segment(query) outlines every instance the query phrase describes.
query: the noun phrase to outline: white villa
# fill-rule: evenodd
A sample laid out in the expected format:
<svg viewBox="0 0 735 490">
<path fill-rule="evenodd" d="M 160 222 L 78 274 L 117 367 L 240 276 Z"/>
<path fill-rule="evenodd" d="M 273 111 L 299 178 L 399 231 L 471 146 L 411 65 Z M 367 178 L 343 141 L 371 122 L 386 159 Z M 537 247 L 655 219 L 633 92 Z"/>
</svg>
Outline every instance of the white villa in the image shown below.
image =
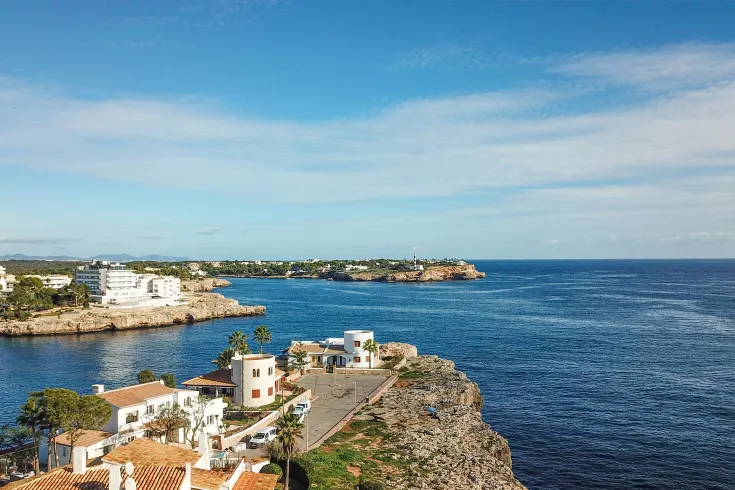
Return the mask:
<svg viewBox="0 0 735 490">
<path fill-rule="evenodd" d="M 76 273 L 76 283 L 88 285 L 91 293 L 90 300 L 104 304 L 116 304 L 136 302 L 151 298 L 170 298 L 175 301 L 181 294 L 180 279 L 169 276 L 162 276 L 155 274 L 139 274 L 127 269 L 126 264 L 114 263 L 103 261 L 93 261 L 92 263 L 79 267 Z"/>
<path fill-rule="evenodd" d="M 71 284 L 72 280 L 72 277 L 67 275 L 29 275 L 25 277 L 32 277 L 40 279 L 43 283 L 45 287 L 55 289 L 61 289 Z"/>
<path fill-rule="evenodd" d="M 9 285 L 10 281 L 9 280 L 8 274 L 6 273 L 6 269 L 2 266 L 0 266 L 0 292 L 4 292 L 9 291 L 12 289 Z"/>
<path fill-rule="evenodd" d="M 276 358 L 270 354 L 253 354 L 241 355 L 237 354 L 233 359 L 229 368 L 219 369 L 195 378 L 186 381 L 182 383 L 185 387 L 196 390 L 206 396 L 230 396 L 235 404 L 251 407 L 257 407 L 269 404 L 275 401 L 275 397 L 281 387 L 282 379 L 285 373 L 276 367 Z"/>
<path fill-rule="evenodd" d="M 308 353 L 310 367 L 334 366 L 338 367 L 369 368 L 371 364 L 370 353 L 364 350 L 364 345 L 367 340 L 375 338 L 372 330 L 349 330 L 344 332 L 344 338 L 328 338 L 323 341 L 293 341 L 288 349 L 284 350 L 284 354 L 289 355 L 288 364 L 295 360 L 291 354 L 296 350 L 303 349 Z M 378 359 L 373 359 L 372 367 L 376 367 Z"/>
</svg>

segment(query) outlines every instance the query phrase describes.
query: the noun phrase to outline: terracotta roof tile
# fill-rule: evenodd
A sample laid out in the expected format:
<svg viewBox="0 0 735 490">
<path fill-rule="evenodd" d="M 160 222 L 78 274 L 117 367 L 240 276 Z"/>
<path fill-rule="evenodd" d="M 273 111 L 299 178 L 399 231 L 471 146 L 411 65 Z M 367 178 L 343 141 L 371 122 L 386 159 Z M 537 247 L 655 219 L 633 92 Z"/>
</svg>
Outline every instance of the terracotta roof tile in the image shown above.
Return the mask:
<svg viewBox="0 0 735 490">
<path fill-rule="evenodd" d="M 112 436 L 112 434 L 108 432 L 92 430 L 84 430 L 74 445 L 80 447 L 87 447 L 102 441 L 107 438 Z M 68 433 L 64 433 L 52 438 L 58 445 L 71 446 L 70 438 Z"/>
<path fill-rule="evenodd" d="M 113 405 L 119 407 L 124 407 L 146 403 L 145 400 L 156 397 L 173 393 L 177 390 L 165 386 L 158 381 L 146 383 L 100 393 L 98 395 Z"/>
<path fill-rule="evenodd" d="M 202 455 L 192 450 L 171 446 L 145 439 L 135 439 L 125 446 L 121 446 L 101 458 L 105 462 L 109 462 L 121 464 L 125 464 L 129 461 L 135 465 L 146 466 L 152 465 L 165 466 L 184 466 L 188 462 L 194 465 L 201 459 Z"/>
<path fill-rule="evenodd" d="M 192 488 L 204 490 L 219 490 L 230 475 L 227 473 L 219 471 L 214 471 L 196 468 L 192 468 Z"/>
<path fill-rule="evenodd" d="M 70 466 L 64 466 L 45 474 L 11 483 L 3 488 L 6 490 L 109 490 L 109 470 L 105 468 L 88 469 L 84 474 L 74 474 Z M 179 490 L 185 477 L 185 468 L 177 467 L 143 466 L 135 468 L 133 475 L 138 490 Z"/>
<path fill-rule="evenodd" d="M 207 386 L 230 387 L 235 387 L 237 386 L 231 379 L 231 369 L 219 369 L 203 375 L 186 381 L 182 383 L 185 386 Z"/>
<path fill-rule="evenodd" d="M 234 485 L 233 490 L 271 490 L 275 489 L 275 486 L 280 477 L 276 475 L 248 472 L 244 472 Z"/>
</svg>

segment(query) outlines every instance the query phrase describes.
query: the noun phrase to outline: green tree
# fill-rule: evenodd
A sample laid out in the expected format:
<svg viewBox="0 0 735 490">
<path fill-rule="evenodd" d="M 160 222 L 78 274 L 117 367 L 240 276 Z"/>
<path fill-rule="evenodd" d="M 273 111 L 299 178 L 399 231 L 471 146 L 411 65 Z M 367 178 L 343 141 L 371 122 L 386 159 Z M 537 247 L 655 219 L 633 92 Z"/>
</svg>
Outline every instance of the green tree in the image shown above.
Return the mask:
<svg viewBox="0 0 735 490">
<path fill-rule="evenodd" d="M 58 451 L 55 439 L 59 432 L 67 422 L 69 411 L 68 407 L 75 405 L 79 395 L 72 390 L 61 388 L 47 388 L 42 392 L 41 405 L 43 410 L 44 426 L 47 430 L 49 439 L 48 459 L 50 467 L 51 462 L 52 448 L 55 463 L 55 467 L 59 465 Z"/>
<path fill-rule="evenodd" d="M 110 404 L 101 397 L 94 395 L 79 395 L 75 393 L 77 398 L 64 407 L 64 412 L 61 418 L 61 426 L 69 436 L 70 444 L 70 454 L 72 454 L 76 443 L 84 432 L 88 430 L 98 430 L 104 426 L 110 419 L 112 415 L 112 408 Z"/>
<path fill-rule="evenodd" d="M 299 370 L 300 374 L 304 375 L 304 369 L 309 363 L 308 356 L 308 352 L 306 351 L 302 342 L 298 342 L 296 345 L 291 348 L 289 354 L 292 359 L 289 365 L 289 369 L 294 369 Z"/>
<path fill-rule="evenodd" d="M 247 342 L 247 335 L 241 331 L 237 330 L 231 334 L 228 340 L 228 345 L 238 354 L 243 355 L 250 354 L 251 351 Z"/>
<path fill-rule="evenodd" d="M 211 362 L 217 365 L 217 369 L 225 369 L 229 367 L 231 363 L 231 361 L 235 354 L 235 351 L 231 348 L 227 347 L 223 351 L 219 353 L 216 359 Z"/>
<path fill-rule="evenodd" d="M 176 386 L 176 381 L 175 376 L 171 373 L 165 373 L 161 375 L 161 380 L 163 380 L 165 386 L 169 387 L 170 388 L 175 388 Z"/>
<path fill-rule="evenodd" d="M 374 339 L 369 339 L 364 342 L 363 347 L 364 350 L 370 353 L 369 362 L 369 367 L 372 368 L 372 361 L 379 351 L 379 346 Z"/>
<path fill-rule="evenodd" d="M 290 413 L 280 417 L 276 423 L 277 431 L 277 440 L 282 449 L 286 459 L 285 484 L 285 490 L 289 490 L 290 462 L 298 447 L 298 439 L 302 437 L 303 424 L 300 423 L 297 417 Z"/>
<path fill-rule="evenodd" d="M 166 438 L 166 442 L 172 442 L 174 433 L 182 428 L 186 428 L 189 425 L 188 414 L 178 403 L 174 403 L 171 407 L 165 406 L 160 407 L 153 420 L 146 425 L 147 428 L 155 433 L 164 434 Z"/>
<path fill-rule="evenodd" d="M 26 429 L 30 432 L 32 438 L 34 450 L 33 463 L 34 472 L 36 475 L 40 474 L 40 468 L 38 455 L 39 445 L 42 434 L 42 426 L 44 423 L 44 412 L 40 393 L 30 395 L 26 402 L 20 408 L 20 412 L 16 419 L 19 426 Z"/>
<path fill-rule="evenodd" d="M 255 329 L 253 337 L 260 345 L 260 353 L 263 354 L 263 344 L 271 342 L 272 338 L 272 335 L 269 329 L 266 325 L 258 325 Z"/>
<path fill-rule="evenodd" d="M 140 384 L 147 383 L 158 380 L 157 379 L 157 378 L 153 371 L 150 369 L 146 369 L 138 373 L 137 377 L 139 385 Z"/>
</svg>

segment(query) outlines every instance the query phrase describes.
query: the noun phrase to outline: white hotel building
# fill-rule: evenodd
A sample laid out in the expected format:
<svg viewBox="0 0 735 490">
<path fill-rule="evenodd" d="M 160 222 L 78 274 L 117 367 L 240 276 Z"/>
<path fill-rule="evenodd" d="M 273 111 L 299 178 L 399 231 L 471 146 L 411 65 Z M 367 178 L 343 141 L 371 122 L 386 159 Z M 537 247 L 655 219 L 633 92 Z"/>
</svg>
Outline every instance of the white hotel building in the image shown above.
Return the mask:
<svg viewBox="0 0 735 490">
<path fill-rule="evenodd" d="M 96 261 L 79 268 L 76 274 L 76 283 L 88 285 L 91 293 L 90 300 L 104 304 L 113 304 L 132 303 L 151 298 L 165 298 L 178 299 L 180 295 L 180 280 L 174 277 L 151 274 L 139 274 L 127 269 L 126 264 L 114 263 L 103 261 Z"/>
</svg>

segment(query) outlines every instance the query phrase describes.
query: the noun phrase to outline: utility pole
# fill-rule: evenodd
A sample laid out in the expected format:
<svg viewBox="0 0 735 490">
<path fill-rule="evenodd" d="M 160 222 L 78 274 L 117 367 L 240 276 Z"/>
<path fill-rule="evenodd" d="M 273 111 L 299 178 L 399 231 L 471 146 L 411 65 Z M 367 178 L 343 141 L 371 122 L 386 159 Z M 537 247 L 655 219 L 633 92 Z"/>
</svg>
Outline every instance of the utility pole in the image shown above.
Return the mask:
<svg viewBox="0 0 735 490">
<path fill-rule="evenodd" d="M 306 445 L 305 450 L 308 451 L 309 449 L 308 439 L 309 437 L 308 421 L 309 419 L 308 414 L 305 414 L 306 428 L 306 435 L 305 439 Z"/>
<path fill-rule="evenodd" d="M 356 385 L 356 381 L 353 382 L 354 388 L 354 401 L 355 407 L 356 409 L 357 401 Z"/>
</svg>

